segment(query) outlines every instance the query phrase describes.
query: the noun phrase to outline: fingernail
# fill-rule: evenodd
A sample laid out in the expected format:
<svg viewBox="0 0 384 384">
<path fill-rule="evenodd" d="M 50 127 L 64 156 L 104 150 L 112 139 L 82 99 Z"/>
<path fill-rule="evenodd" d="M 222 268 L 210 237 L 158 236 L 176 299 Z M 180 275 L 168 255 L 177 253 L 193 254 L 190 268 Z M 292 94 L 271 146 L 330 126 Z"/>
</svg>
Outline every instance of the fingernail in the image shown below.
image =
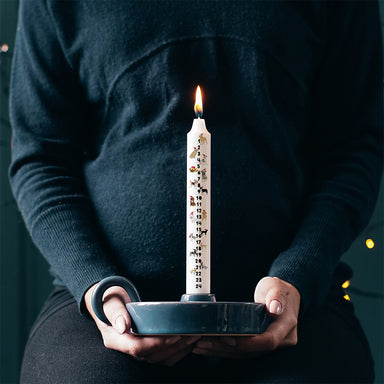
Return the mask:
<svg viewBox="0 0 384 384">
<path fill-rule="evenodd" d="M 119 316 L 116 320 L 115 322 L 115 326 L 118 332 L 121 334 L 125 333 L 126 329 L 126 324 L 125 320 L 123 316 Z"/>
<path fill-rule="evenodd" d="M 276 314 L 276 315 L 280 313 L 282 308 L 281 303 L 277 300 L 272 300 L 270 303 L 269 308 L 269 312 L 272 314 Z"/>
<path fill-rule="evenodd" d="M 227 337 L 227 336 L 225 337 L 221 337 L 221 341 L 226 344 L 232 346 L 236 346 L 237 344 L 237 343 L 236 339 L 232 337 Z"/>
<path fill-rule="evenodd" d="M 181 336 L 176 335 L 176 336 L 171 337 L 166 340 L 165 343 L 166 345 L 170 345 L 174 344 L 181 339 Z"/>
<path fill-rule="evenodd" d="M 199 339 L 200 341 L 201 336 L 193 336 L 191 337 L 190 337 L 184 342 L 188 345 L 189 345 L 196 343 Z"/>
</svg>

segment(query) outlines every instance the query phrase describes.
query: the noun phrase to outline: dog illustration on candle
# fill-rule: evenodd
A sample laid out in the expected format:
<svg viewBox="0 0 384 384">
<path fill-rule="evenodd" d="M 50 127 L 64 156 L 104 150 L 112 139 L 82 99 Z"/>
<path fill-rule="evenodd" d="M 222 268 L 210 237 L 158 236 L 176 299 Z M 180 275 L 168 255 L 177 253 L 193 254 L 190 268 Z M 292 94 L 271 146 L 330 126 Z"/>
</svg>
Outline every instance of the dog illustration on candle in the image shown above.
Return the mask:
<svg viewBox="0 0 384 384">
<path fill-rule="evenodd" d="M 197 250 L 196 249 L 192 249 L 194 250 L 190 252 L 189 255 L 192 256 L 198 256 Z"/>
<path fill-rule="evenodd" d="M 208 229 L 204 229 L 206 230 L 201 231 L 201 234 L 207 235 Z"/>
<path fill-rule="evenodd" d="M 202 186 L 201 189 L 202 193 L 204 193 L 208 194 L 208 189 L 207 189 Z"/>
<path fill-rule="evenodd" d="M 201 162 L 205 164 L 207 163 L 207 156 L 208 155 L 204 154 L 202 156 Z"/>
<path fill-rule="evenodd" d="M 203 136 L 202 132 L 199 137 L 201 145 L 202 144 L 207 144 L 207 139 Z"/>
<path fill-rule="evenodd" d="M 190 196 L 190 206 L 196 206 L 196 204 L 193 196 Z"/>
<path fill-rule="evenodd" d="M 207 177 L 206 173 L 207 173 L 206 169 L 204 169 L 201 171 L 202 177 L 202 179 L 207 179 Z"/>
<path fill-rule="evenodd" d="M 195 146 L 194 149 L 190 155 L 189 157 L 191 158 L 195 158 L 198 151 L 198 150 Z"/>
<path fill-rule="evenodd" d="M 198 180 L 194 179 L 193 182 L 191 179 L 190 182 L 190 186 L 193 187 L 191 186 L 196 187 L 197 186 Z"/>
<path fill-rule="evenodd" d="M 189 237 L 191 240 L 195 240 L 197 238 L 192 232 L 189 236 Z"/>
<path fill-rule="evenodd" d="M 199 245 L 203 248 L 207 248 L 207 245 L 206 245 L 202 243 Z"/>
<path fill-rule="evenodd" d="M 201 265 L 202 269 L 207 269 L 209 268 L 202 263 L 204 262 L 201 262 Z"/>
<path fill-rule="evenodd" d="M 202 212 L 202 220 L 207 220 L 207 213 L 204 209 Z"/>
<path fill-rule="evenodd" d="M 192 223 L 195 223 L 197 219 L 194 214 L 194 212 L 191 212 L 189 216 L 190 219 Z"/>
</svg>

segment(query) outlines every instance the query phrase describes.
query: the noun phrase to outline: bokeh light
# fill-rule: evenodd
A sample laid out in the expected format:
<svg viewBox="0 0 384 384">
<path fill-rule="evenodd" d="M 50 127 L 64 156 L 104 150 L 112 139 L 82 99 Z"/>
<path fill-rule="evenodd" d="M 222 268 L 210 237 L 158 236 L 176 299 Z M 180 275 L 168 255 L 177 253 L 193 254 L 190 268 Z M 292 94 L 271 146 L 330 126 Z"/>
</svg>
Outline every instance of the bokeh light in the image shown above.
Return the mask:
<svg viewBox="0 0 384 384">
<path fill-rule="evenodd" d="M 373 240 L 370 238 L 368 238 L 365 243 L 367 247 L 367 248 L 371 249 L 374 248 L 375 244 Z"/>
</svg>

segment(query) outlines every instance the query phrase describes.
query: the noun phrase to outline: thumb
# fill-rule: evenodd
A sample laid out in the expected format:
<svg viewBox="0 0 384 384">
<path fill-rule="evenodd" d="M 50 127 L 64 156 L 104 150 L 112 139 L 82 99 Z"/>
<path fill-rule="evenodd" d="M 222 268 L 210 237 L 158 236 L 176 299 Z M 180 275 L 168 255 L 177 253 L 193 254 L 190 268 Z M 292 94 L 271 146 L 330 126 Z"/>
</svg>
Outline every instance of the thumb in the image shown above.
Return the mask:
<svg viewBox="0 0 384 384">
<path fill-rule="evenodd" d="M 125 290 L 119 287 L 113 287 L 107 290 L 104 299 L 104 307 L 103 305 L 104 312 L 107 318 L 110 322 L 113 328 L 120 334 L 125 333 L 130 330 L 131 326 L 131 320 L 125 304 L 130 301 L 129 297 Z"/>
<path fill-rule="evenodd" d="M 283 281 L 278 278 L 270 277 L 265 277 L 260 280 L 255 290 L 255 302 L 265 302 L 267 310 L 270 314 L 279 316 L 283 313 L 286 307 L 288 290 Z"/>
</svg>

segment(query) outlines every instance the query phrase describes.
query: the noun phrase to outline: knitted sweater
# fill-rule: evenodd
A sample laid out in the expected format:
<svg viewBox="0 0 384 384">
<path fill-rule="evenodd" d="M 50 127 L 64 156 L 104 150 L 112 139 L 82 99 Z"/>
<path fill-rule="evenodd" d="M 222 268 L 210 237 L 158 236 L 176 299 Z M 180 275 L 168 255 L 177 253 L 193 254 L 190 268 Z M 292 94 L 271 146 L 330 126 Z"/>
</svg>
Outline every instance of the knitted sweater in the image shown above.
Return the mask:
<svg viewBox="0 0 384 384">
<path fill-rule="evenodd" d="M 21 213 L 35 243 L 49 263 L 57 284 L 66 286 L 79 303 L 88 287 L 106 276 L 123 274 L 134 283 L 145 300 L 178 300 L 185 290 L 185 263 L 186 133 L 190 130 L 193 117 L 194 89 L 198 83 L 203 88 L 206 125 L 212 136 L 212 290 L 219 300 L 252 300 L 255 286 L 264 275 L 276 276 L 293 284 L 300 291 L 304 309 L 323 301 L 332 283 L 332 277 L 341 255 L 367 223 L 374 206 L 382 170 L 383 138 L 381 39 L 377 4 L 373 2 L 151 1 L 86 1 L 25 0 L 21 2 L 12 78 L 10 111 L 13 130 L 13 145 L 10 182 Z"/>
</svg>

